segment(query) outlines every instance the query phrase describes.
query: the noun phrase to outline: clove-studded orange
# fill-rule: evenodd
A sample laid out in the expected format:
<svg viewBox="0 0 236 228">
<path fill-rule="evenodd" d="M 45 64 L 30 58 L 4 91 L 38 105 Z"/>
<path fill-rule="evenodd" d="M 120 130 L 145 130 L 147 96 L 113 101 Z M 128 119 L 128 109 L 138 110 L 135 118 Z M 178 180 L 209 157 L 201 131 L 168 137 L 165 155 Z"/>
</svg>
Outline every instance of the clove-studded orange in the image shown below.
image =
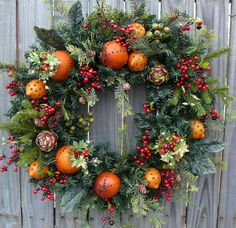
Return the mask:
<svg viewBox="0 0 236 228">
<path fill-rule="evenodd" d="M 100 58 L 103 64 L 104 65 L 111 68 L 115 70 L 122 68 L 128 61 L 128 53 L 127 48 L 122 46 L 120 43 L 116 43 L 116 42 L 114 39 L 113 41 L 109 41 L 104 44 L 102 51 L 100 54 Z"/>
<path fill-rule="evenodd" d="M 68 78 L 68 76 L 70 72 L 74 65 L 74 62 L 72 58 L 68 52 L 61 50 L 57 50 L 59 51 L 55 51 L 54 53 L 56 57 L 59 61 L 60 62 L 57 67 L 57 69 L 55 73 L 51 78 L 53 80 L 58 81 L 62 81 Z"/>
<path fill-rule="evenodd" d="M 160 185 L 161 181 L 161 175 L 159 171 L 155 168 L 153 167 L 149 167 L 146 171 L 144 175 L 145 179 L 146 180 L 148 184 L 147 187 L 151 189 L 158 189 Z"/>
<path fill-rule="evenodd" d="M 40 164 L 38 160 L 36 160 L 32 162 L 29 166 L 28 171 L 28 175 L 31 177 L 36 179 L 40 179 L 46 176 L 47 176 L 47 172 L 49 171 L 49 167 L 48 166 L 40 167 Z"/>
<path fill-rule="evenodd" d="M 134 52 L 130 54 L 128 62 L 128 67 L 131 71 L 136 72 L 142 71 L 147 65 L 148 61 L 148 59 L 143 53 L 139 52 Z"/>
<path fill-rule="evenodd" d="M 35 79 L 33 80 L 31 80 L 26 86 L 26 94 L 29 98 L 34 99 L 40 99 L 44 97 L 46 95 L 47 91 L 45 87 L 45 85 L 41 80 Z"/>
<path fill-rule="evenodd" d="M 120 186 L 121 182 L 119 176 L 116 174 L 110 171 L 105 171 L 96 177 L 96 178 L 94 182 L 94 190 L 99 197 L 106 199 L 112 198 L 114 196 L 120 191 Z"/>
<path fill-rule="evenodd" d="M 191 137 L 193 137 L 191 138 L 197 140 L 200 139 L 204 139 L 206 137 L 205 132 L 205 128 L 204 124 L 200 121 L 196 119 L 194 120 L 190 120 L 191 127 L 192 131 Z"/>
<path fill-rule="evenodd" d="M 60 148 L 59 149 L 56 153 L 55 158 L 56 162 L 55 163 L 57 169 L 61 172 L 67 174 L 72 174 L 77 172 L 81 170 L 81 168 L 78 168 L 73 166 L 71 161 L 70 158 L 72 151 L 71 152 L 72 146 L 68 145 L 65 145 Z"/>
<path fill-rule="evenodd" d="M 145 28 L 142 24 L 138 23 L 134 23 L 129 25 L 132 29 L 133 27 L 134 33 L 138 38 L 143 38 L 145 36 L 146 32 Z"/>
</svg>

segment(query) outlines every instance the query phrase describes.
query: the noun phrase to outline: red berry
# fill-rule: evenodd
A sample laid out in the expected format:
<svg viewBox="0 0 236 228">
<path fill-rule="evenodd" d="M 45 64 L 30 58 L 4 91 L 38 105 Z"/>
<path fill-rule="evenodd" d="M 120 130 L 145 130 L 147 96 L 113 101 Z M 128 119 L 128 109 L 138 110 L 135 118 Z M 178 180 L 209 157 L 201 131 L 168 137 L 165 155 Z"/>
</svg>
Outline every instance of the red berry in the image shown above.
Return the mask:
<svg viewBox="0 0 236 228">
<path fill-rule="evenodd" d="M 61 105 L 61 101 L 60 103 L 59 101 L 54 104 L 58 107 L 62 106 Z"/>
<path fill-rule="evenodd" d="M 208 114 L 207 116 L 206 114 L 204 117 L 204 120 L 208 120 L 209 118 Z"/>
<path fill-rule="evenodd" d="M 33 105 L 36 104 L 36 100 L 31 100 L 31 104 Z"/>
<path fill-rule="evenodd" d="M 212 115 L 216 115 L 217 113 L 216 109 L 212 109 L 211 112 Z"/>
<path fill-rule="evenodd" d="M 151 109 L 147 108 L 146 111 L 146 113 L 150 113 L 151 111 Z"/>
<path fill-rule="evenodd" d="M 83 83 L 88 83 L 89 82 L 89 78 L 85 77 L 83 81 L 85 82 Z"/>
<path fill-rule="evenodd" d="M 136 40 L 137 39 L 137 35 L 133 35 L 133 39 Z"/>
<path fill-rule="evenodd" d="M 115 208 L 111 207 L 110 206 L 109 210 L 112 214 L 115 210 Z"/>
<path fill-rule="evenodd" d="M 118 25 L 114 24 L 113 27 L 113 28 L 115 31 L 118 27 Z"/>
<path fill-rule="evenodd" d="M 45 95 L 43 98 L 43 101 L 47 101 L 48 99 Z"/>
<path fill-rule="evenodd" d="M 220 118 L 220 114 L 216 114 L 216 118 L 219 119 Z"/>
<path fill-rule="evenodd" d="M 198 60 L 198 56 L 194 56 L 193 58 L 196 62 Z"/>
<path fill-rule="evenodd" d="M 107 219 L 104 215 L 101 219 L 104 223 Z"/>
<path fill-rule="evenodd" d="M 126 30 L 123 26 L 120 30 L 123 34 Z"/>
<path fill-rule="evenodd" d="M 193 63 L 191 66 L 191 69 L 195 69 L 196 67 Z"/>
<path fill-rule="evenodd" d="M 39 111 L 39 107 L 35 107 L 34 109 L 35 111 Z"/>
<path fill-rule="evenodd" d="M 148 106 L 145 102 L 145 104 L 143 104 L 143 108 L 146 109 L 148 108 Z"/>
<path fill-rule="evenodd" d="M 33 192 L 33 194 L 37 194 L 38 193 L 38 189 L 34 189 Z"/>
</svg>

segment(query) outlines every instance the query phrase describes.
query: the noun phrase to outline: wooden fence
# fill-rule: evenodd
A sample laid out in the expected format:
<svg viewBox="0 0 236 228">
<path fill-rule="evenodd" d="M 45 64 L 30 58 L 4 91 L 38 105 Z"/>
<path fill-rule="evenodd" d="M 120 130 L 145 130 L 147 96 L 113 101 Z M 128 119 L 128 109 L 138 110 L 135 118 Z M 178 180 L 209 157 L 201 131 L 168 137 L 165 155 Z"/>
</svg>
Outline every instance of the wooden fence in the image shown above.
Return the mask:
<svg viewBox="0 0 236 228">
<path fill-rule="evenodd" d="M 167 223 L 162 227 L 175 228 L 236 228 L 236 154 L 234 150 L 236 146 L 235 133 L 236 133 L 235 122 L 231 123 L 226 123 L 225 132 L 222 136 L 226 142 L 226 148 L 220 158 L 228 162 L 228 170 L 221 173 L 201 177 L 199 181 L 199 192 L 191 195 L 197 205 L 193 208 L 168 202 L 165 207 L 165 215 Z M 61 217 L 56 203 L 40 202 L 39 196 L 32 195 L 32 188 L 28 183 L 28 177 L 24 169 L 18 173 L 10 172 L 0 174 L 0 228 L 65 228 L 82 227 L 79 212 L 75 212 Z M 195 17 L 201 17 L 206 25 L 216 31 L 217 39 L 214 48 L 219 48 L 230 44 L 232 48 L 230 55 L 221 58 L 213 62 L 213 74 L 221 76 L 221 84 L 229 84 L 232 88 L 232 96 L 236 95 L 236 46 L 236 0 L 194 0 L 147 0 L 147 10 L 161 18 L 164 13 L 172 11 L 176 7 Z M 50 27 L 50 17 L 53 13 L 48 10 L 48 5 L 41 0 L 0 0 L 0 61 L 24 61 L 24 53 L 29 45 L 34 43 L 35 37 L 33 26 Z M 91 136 L 97 141 L 110 140 L 111 144 L 115 147 L 120 118 L 115 109 L 115 100 L 113 94 L 108 95 L 101 95 L 101 101 L 94 109 L 96 122 Z M 8 80 L 6 75 L 0 77 L 0 116 L 2 116 L 10 106 L 10 99 L 4 88 Z M 130 93 L 131 103 L 135 110 L 139 110 L 145 98 L 145 90 L 137 85 Z M 139 219 L 131 215 L 121 216 L 120 223 L 115 227 L 121 227 L 128 221 L 134 224 L 134 227 L 147 228 L 151 226 L 145 218 Z M 109 4 L 124 11 L 131 10 L 130 0 L 105 0 Z M 88 218 L 91 226 L 98 228 L 103 226 L 99 215 L 94 211 L 90 211 Z M 96 4 L 96 0 L 82 0 L 84 14 L 91 12 Z M 135 127 L 130 119 L 129 124 L 130 135 L 134 135 Z M 70 5 L 76 0 L 67 0 L 66 4 Z M 130 141 L 132 146 L 135 140 L 131 137 Z M 235 110 L 236 101 L 232 106 Z"/>
</svg>

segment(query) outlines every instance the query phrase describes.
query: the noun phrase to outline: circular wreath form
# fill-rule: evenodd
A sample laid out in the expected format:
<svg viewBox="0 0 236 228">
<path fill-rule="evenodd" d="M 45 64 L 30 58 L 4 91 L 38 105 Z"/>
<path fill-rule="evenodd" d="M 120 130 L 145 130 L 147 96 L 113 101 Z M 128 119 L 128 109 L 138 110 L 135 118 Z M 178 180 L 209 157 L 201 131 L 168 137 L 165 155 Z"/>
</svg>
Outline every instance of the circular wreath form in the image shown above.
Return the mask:
<svg viewBox="0 0 236 228">
<path fill-rule="evenodd" d="M 186 202 L 188 195 L 187 191 L 197 191 L 196 182 L 198 176 L 202 174 L 214 173 L 216 169 L 210 153 L 220 152 L 223 148 L 221 141 L 207 138 L 206 130 L 215 125 L 219 125 L 222 119 L 214 107 L 215 96 L 219 96 L 226 104 L 231 100 L 226 87 L 214 87 L 218 79 L 211 76 L 210 60 L 227 52 L 228 48 L 221 49 L 207 54 L 207 50 L 212 42 L 212 31 L 207 30 L 200 19 L 194 19 L 185 14 L 176 11 L 160 20 L 144 11 L 144 5 L 136 6 L 134 12 L 127 13 L 112 9 L 101 2 L 96 11 L 84 19 L 82 15 L 81 4 L 77 1 L 69 11 L 55 20 L 51 30 L 35 27 L 40 46 L 32 46 L 26 54 L 27 65 L 19 66 L 1 64 L 1 69 L 7 69 L 8 74 L 15 79 L 6 86 L 11 96 L 15 96 L 8 114 L 11 119 L 9 123 L 1 124 L 1 128 L 9 131 L 10 135 L 8 139 L 11 144 L 12 156 L 4 155 L 0 159 L 7 158 L 7 164 L 1 166 L 2 172 L 6 171 L 9 165 L 14 164 L 28 168 L 29 175 L 36 186 L 34 193 L 42 192 L 41 200 L 54 200 L 54 193 L 61 193 L 61 213 L 69 212 L 75 208 L 89 209 L 94 207 L 108 210 L 108 214 L 104 214 L 102 221 L 114 224 L 115 215 L 130 209 L 140 215 L 150 215 L 151 222 L 160 223 L 162 218 L 152 211 L 161 210 L 162 200 L 181 200 Z M 122 122 L 119 153 L 112 153 L 106 144 L 94 144 L 89 141 L 90 126 L 95 120 L 89 109 L 98 102 L 97 91 L 104 91 L 114 87 L 118 110 L 122 117 Z M 146 101 L 143 105 L 143 111 L 134 114 L 130 105 L 128 93 L 130 87 L 140 83 L 145 84 L 147 91 Z M 125 118 L 133 114 L 138 127 L 136 148 L 130 150 L 126 147 Z"/>
</svg>

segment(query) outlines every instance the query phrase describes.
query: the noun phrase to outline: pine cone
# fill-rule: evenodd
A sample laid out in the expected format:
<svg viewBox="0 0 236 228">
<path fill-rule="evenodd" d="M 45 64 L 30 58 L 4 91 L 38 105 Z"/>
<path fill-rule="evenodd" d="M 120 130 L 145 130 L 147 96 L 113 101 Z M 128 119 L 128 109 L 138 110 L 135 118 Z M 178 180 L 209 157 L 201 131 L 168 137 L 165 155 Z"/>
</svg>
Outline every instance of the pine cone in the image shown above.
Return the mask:
<svg viewBox="0 0 236 228">
<path fill-rule="evenodd" d="M 142 185 L 137 185 L 138 190 L 142 195 L 143 193 L 143 195 L 147 193 L 147 190 L 145 185 L 141 184 Z"/>
<path fill-rule="evenodd" d="M 62 111 L 57 111 L 59 112 L 56 112 L 54 116 L 49 117 L 47 123 L 49 128 L 51 129 L 55 128 L 62 119 L 63 119 L 64 115 Z"/>
<path fill-rule="evenodd" d="M 40 127 L 42 127 L 44 125 L 40 119 L 36 118 L 35 120 L 34 118 L 34 122 L 35 126 Z"/>
<path fill-rule="evenodd" d="M 47 131 L 43 131 L 37 135 L 36 139 L 36 143 L 41 150 L 44 151 L 49 152 L 57 146 L 57 142 L 58 138 L 57 134 L 54 132 Z"/>
<path fill-rule="evenodd" d="M 169 74 L 165 65 L 161 64 L 157 64 L 159 65 L 155 65 L 151 70 L 147 78 L 147 80 L 151 82 L 156 85 L 159 85 L 169 80 Z"/>
</svg>

